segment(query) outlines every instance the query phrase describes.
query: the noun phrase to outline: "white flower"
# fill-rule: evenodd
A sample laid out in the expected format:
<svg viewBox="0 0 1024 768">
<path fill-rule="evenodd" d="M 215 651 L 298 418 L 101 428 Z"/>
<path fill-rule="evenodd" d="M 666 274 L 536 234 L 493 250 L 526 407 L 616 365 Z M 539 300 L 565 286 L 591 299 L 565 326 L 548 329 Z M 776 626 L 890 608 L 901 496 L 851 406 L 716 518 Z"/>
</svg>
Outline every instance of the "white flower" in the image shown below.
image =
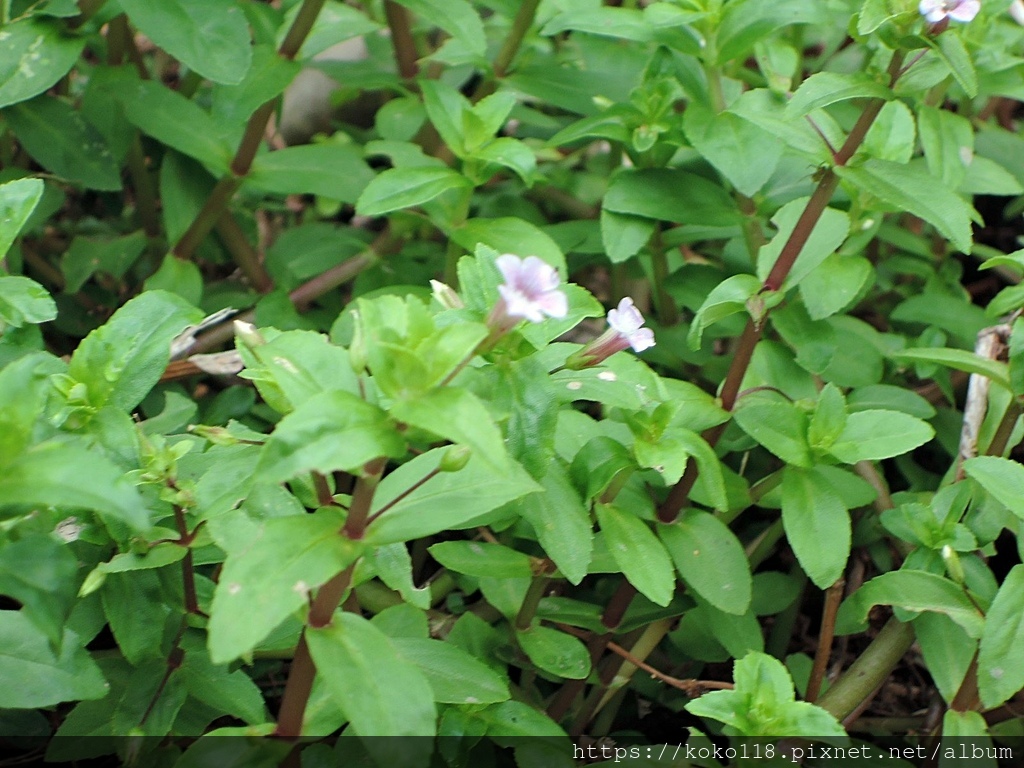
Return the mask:
<svg viewBox="0 0 1024 768">
<path fill-rule="evenodd" d="M 638 353 L 643 351 L 655 345 L 654 335 L 652 330 L 643 327 L 645 321 L 641 313 L 635 306 L 633 299 L 625 296 L 620 302 L 617 308 L 610 310 L 607 315 L 607 320 L 610 327 L 621 335 L 633 350 Z"/>
<path fill-rule="evenodd" d="M 618 307 L 610 310 L 607 315 L 609 327 L 602 335 L 572 355 L 565 364 L 566 368 L 576 370 L 601 364 L 610 356 L 629 347 L 638 353 L 656 345 L 652 329 L 644 328 L 644 319 L 631 297 L 625 297 L 619 303 Z"/>
<path fill-rule="evenodd" d="M 980 10 L 981 5 L 980 0 L 920 0 L 919 10 L 928 22 L 935 23 L 948 18 L 964 23 L 972 21 Z"/>
<path fill-rule="evenodd" d="M 504 305 L 504 315 L 509 318 L 519 318 L 540 323 L 545 317 L 564 318 L 568 311 L 567 296 L 558 288 L 560 279 L 556 269 L 536 256 L 529 256 L 524 259 L 511 254 L 503 254 L 496 259 L 496 264 L 505 280 L 504 284 L 498 286 Z"/>
</svg>

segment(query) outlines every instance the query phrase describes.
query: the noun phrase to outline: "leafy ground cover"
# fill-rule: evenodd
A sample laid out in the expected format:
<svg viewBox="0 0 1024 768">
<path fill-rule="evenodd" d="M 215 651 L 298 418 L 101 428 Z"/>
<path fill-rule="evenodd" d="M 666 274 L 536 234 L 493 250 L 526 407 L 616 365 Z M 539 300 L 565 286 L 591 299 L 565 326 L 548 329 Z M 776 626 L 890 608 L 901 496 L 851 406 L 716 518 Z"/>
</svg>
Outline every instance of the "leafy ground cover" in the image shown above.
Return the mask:
<svg viewBox="0 0 1024 768">
<path fill-rule="evenodd" d="M 1021 757 L 1024 650 L 1022 402 L 1024 395 L 1024 142 L 1018 130 L 1024 87 L 1024 6 L 1016 0 L 621 0 L 278 0 L 3 0 L 0 14 L 0 738 L 32 759 L 161 765 L 553 765 L 619 761 L 659 765 L 836 764 L 831 748 L 863 764 L 1014 764 Z M 282 95 L 313 69 L 334 81 L 329 128 L 291 146 L 282 138 Z M 326 56 L 346 42 L 358 55 Z"/>
</svg>

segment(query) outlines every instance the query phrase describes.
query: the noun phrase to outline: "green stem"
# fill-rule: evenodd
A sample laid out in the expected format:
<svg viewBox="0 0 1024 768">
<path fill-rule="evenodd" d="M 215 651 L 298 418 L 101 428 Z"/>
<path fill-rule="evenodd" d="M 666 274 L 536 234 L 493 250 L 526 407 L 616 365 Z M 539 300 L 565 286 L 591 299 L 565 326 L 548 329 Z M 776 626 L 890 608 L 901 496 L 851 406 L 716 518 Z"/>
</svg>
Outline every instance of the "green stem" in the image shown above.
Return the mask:
<svg viewBox="0 0 1024 768">
<path fill-rule="evenodd" d="M 304 0 L 299 11 L 278 51 L 281 56 L 290 60 L 295 58 L 301 48 L 313 26 L 326 0 Z"/>
<path fill-rule="evenodd" d="M 531 627 L 540 602 L 544 595 L 548 584 L 550 580 L 546 574 L 541 574 L 533 578 L 514 622 L 515 630 L 523 632 L 528 631 Z"/>
<path fill-rule="evenodd" d="M 990 444 L 986 450 L 984 455 L 995 456 L 1002 456 L 1006 451 L 1013 432 L 1020 417 L 1024 411 L 1019 401 L 1014 399 L 1008 406 L 994 434 Z"/>
<path fill-rule="evenodd" d="M 527 33 L 533 23 L 540 0 L 522 0 L 513 22 L 512 27 L 493 63 L 494 79 L 500 79 L 506 75 L 509 67 L 518 52 Z"/>
<path fill-rule="evenodd" d="M 127 162 L 136 198 L 136 212 L 140 222 L 148 238 L 157 238 L 160 233 L 160 221 L 157 209 L 157 196 L 140 138 L 137 132 L 128 150 Z"/>
<path fill-rule="evenodd" d="M 871 643 L 846 672 L 842 674 L 817 703 L 840 720 L 844 720 L 867 700 L 880 686 L 914 643 L 914 631 L 911 624 L 905 624 L 892 617 Z"/>
<path fill-rule="evenodd" d="M 679 320 L 679 310 L 674 300 L 665 287 L 669 274 L 667 256 L 660 224 L 656 226 L 650 242 L 654 290 L 653 295 L 657 315 L 660 324 L 666 327 L 675 325 Z"/>
</svg>

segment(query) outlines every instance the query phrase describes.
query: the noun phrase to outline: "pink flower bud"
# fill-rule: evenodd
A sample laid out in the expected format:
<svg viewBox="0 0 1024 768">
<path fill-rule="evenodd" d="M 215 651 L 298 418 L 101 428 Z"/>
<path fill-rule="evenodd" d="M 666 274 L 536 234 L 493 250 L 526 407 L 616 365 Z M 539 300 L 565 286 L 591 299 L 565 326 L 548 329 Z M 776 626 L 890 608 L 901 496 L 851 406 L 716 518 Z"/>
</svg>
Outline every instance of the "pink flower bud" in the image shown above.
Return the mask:
<svg viewBox="0 0 1024 768">
<path fill-rule="evenodd" d="M 979 0 L 921 0 L 919 4 L 919 11 L 929 23 L 937 23 L 947 18 L 964 23 L 972 21 L 980 10 L 981 5 Z"/>
</svg>

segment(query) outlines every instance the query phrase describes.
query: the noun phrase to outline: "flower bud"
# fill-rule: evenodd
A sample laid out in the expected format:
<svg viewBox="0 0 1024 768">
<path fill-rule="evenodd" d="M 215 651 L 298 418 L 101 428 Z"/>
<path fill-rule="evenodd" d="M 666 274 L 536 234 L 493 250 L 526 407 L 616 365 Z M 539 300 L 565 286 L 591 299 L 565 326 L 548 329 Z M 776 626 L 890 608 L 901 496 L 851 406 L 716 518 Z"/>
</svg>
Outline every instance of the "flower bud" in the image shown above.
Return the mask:
<svg viewBox="0 0 1024 768">
<path fill-rule="evenodd" d="M 472 450 L 468 446 L 462 445 L 452 445 L 447 447 L 437 469 L 442 472 L 455 472 L 464 468 L 471 458 Z"/>
<path fill-rule="evenodd" d="M 348 349 L 349 360 L 352 368 L 356 375 L 359 376 L 365 373 L 367 369 L 367 362 L 365 342 L 362 328 L 361 319 L 358 312 L 353 312 L 353 334 Z"/>
<path fill-rule="evenodd" d="M 963 585 L 965 580 L 965 573 L 958 554 L 950 545 L 944 545 L 941 551 L 941 554 L 950 578 L 959 585 Z"/>
<path fill-rule="evenodd" d="M 240 340 L 244 345 L 251 349 L 267 344 L 266 340 L 253 324 L 243 321 L 237 320 L 233 322 L 236 338 Z"/>
<path fill-rule="evenodd" d="M 443 307 L 447 309 L 462 309 L 466 306 L 455 290 L 446 284 L 431 278 L 430 283 L 432 290 L 434 299 Z"/>
</svg>

